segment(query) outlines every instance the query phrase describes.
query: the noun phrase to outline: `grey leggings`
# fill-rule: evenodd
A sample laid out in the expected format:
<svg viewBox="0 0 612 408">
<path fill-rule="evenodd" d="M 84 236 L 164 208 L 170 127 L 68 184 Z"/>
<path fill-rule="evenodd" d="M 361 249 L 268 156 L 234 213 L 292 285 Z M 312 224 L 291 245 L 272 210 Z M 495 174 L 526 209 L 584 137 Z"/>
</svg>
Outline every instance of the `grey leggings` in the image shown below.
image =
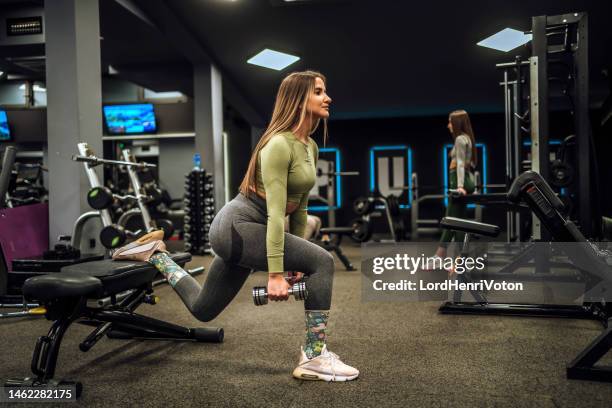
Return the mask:
<svg viewBox="0 0 612 408">
<path fill-rule="evenodd" d="M 266 238 L 267 213 L 265 201 L 257 196 L 249 199 L 239 193 L 235 198 L 224 206 L 214 218 L 209 234 L 211 246 L 216 255 L 210 266 L 208 274 L 202 288 L 192 276 L 185 276 L 177 282 L 175 289 L 192 314 L 201 321 L 210 321 L 225 309 L 241 288 L 252 270 L 267 271 Z M 284 249 L 284 270 L 303 272 L 307 278 L 308 297 L 305 301 L 305 310 L 330 310 L 334 268 L 333 258 L 329 252 L 315 244 L 285 232 Z"/>
</svg>

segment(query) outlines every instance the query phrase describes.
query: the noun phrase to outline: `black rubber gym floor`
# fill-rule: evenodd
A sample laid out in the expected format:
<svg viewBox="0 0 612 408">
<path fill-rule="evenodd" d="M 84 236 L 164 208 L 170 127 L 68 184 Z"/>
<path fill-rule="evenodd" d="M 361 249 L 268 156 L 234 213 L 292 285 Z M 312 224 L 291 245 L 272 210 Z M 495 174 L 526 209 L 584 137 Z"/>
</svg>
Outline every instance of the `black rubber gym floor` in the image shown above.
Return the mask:
<svg viewBox="0 0 612 408">
<path fill-rule="evenodd" d="M 334 285 L 329 345 L 344 361 L 361 369 L 360 379 L 347 383 L 302 382 L 291 378 L 291 372 L 297 363 L 304 330 L 302 303 L 293 301 L 254 308 L 251 297 L 251 286 L 266 284 L 266 273 L 253 274 L 232 304 L 214 321 L 206 325 L 224 327 L 226 336 L 222 344 L 102 339 L 90 352 L 81 353 L 77 344 L 90 332 L 87 327 L 75 325 L 68 331 L 59 358 L 57 378 L 79 379 L 85 387 L 79 405 L 88 406 L 309 407 L 381 406 L 550 407 L 612 407 L 612 384 L 566 380 L 565 367 L 602 329 L 596 321 L 543 318 L 439 315 L 437 302 L 405 303 L 362 303 L 361 298 L 361 275 L 357 272 L 345 272 L 338 262 Z M 32 350 L 37 337 L 47 333 L 50 323 L 43 318 L 0 320 L 0 379 L 29 376 Z M 162 302 L 154 306 L 143 305 L 138 312 L 187 326 L 204 326 L 191 316 L 168 285 L 156 288 Z M 359 248 L 342 245 L 349 258 L 358 266 Z M 209 265 L 211 257 L 196 257 L 190 266 Z M 612 356 L 607 355 L 605 362 L 612 365 Z"/>
</svg>

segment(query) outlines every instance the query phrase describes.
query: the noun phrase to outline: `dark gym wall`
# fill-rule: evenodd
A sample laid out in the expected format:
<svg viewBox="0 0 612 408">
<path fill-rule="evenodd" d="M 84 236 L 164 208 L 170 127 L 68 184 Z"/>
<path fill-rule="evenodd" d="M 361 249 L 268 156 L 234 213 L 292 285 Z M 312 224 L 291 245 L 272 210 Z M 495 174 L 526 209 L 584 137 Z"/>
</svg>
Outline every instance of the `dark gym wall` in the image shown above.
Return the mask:
<svg viewBox="0 0 612 408">
<path fill-rule="evenodd" d="M 193 102 L 190 100 L 183 103 L 170 103 L 154 104 L 154 108 L 156 117 L 156 121 L 158 128 L 156 133 L 171 133 L 194 132 L 194 119 Z"/>
<path fill-rule="evenodd" d="M 608 120 L 603 127 L 596 128 L 594 134 L 596 155 L 599 168 L 599 176 L 598 180 L 593 180 L 599 185 L 599 193 L 601 197 L 601 213 L 603 216 L 612 217 L 612 190 L 610 186 L 612 178 L 612 164 L 610 158 L 610 154 L 612 151 L 612 120 Z M 591 123 L 601 123 L 601 115 L 598 111 L 597 115 L 593 115 Z"/>
<path fill-rule="evenodd" d="M 46 143 L 47 139 L 47 125 L 46 108 L 6 108 L 7 118 L 13 141 L 18 144 L 39 143 Z"/>
<path fill-rule="evenodd" d="M 355 217 L 351 207 L 354 199 L 368 194 L 369 182 L 369 150 L 374 145 L 393 145 L 402 144 L 411 146 L 413 154 L 413 171 L 418 173 L 420 185 L 439 185 L 441 192 L 443 181 L 441 154 L 442 145 L 452 143 L 452 138 L 446 127 L 448 119 L 446 115 L 442 116 L 356 120 L 329 121 L 329 137 L 328 146 L 340 148 L 342 156 L 342 169 L 346 171 L 360 171 L 360 177 L 344 177 L 342 181 L 343 191 L 343 207 L 337 213 L 337 225 L 346 224 Z M 505 148 L 504 117 L 503 113 L 470 114 L 477 142 L 486 144 L 488 155 L 488 183 L 493 184 L 505 183 Z M 561 139 L 572 133 L 573 128 L 569 114 L 562 112 L 553 112 L 550 119 L 551 138 Z M 435 217 L 441 215 L 445 209 L 440 205 L 426 205 L 425 215 Z M 484 211 L 484 221 L 494 222 L 500 215 L 490 211 Z M 319 147 L 324 147 L 321 129 L 314 135 Z M 326 213 L 317 213 L 325 222 Z M 430 190 L 421 194 L 436 192 Z"/>
<path fill-rule="evenodd" d="M 135 102 L 139 102 L 139 86 L 131 82 L 114 77 L 104 77 L 102 83 L 102 98 L 103 104 L 114 103 Z"/>
<path fill-rule="evenodd" d="M 225 175 L 229 178 L 229 197 L 232 198 L 237 194 L 239 186 L 246 172 L 251 153 L 251 125 L 234 110 L 230 107 L 225 107 L 224 130 L 228 136 L 228 172 L 230 173 Z"/>
<path fill-rule="evenodd" d="M 195 146 L 193 138 L 173 138 L 171 139 L 159 139 L 158 143 L 160 153 L 158 159 L 158 171 L 160 187 L 166 189 L 172 198 L 181 198 L 184 194 L 184 175 L 188 173 L 193 166 L 193 157 Z"/>
</svg>

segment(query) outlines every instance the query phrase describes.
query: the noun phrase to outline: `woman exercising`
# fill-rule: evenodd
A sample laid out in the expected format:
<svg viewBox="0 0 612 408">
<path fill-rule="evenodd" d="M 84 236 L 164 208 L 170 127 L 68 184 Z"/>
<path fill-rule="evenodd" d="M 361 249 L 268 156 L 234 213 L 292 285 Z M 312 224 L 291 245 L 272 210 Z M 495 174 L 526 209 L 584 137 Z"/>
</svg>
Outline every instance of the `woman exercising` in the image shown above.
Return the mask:
<svg viewBox="0 0 612 408">
<path fill-rule="evenodd" d="M 211 264 L 203 286 L 172 261 L 165 251 L 165 247 L 158 234 L 152 233 L 116 251 L 114 259 L 136 259 L 149 261 L 163 274 L 193 315 L 201 321 L 211 321 L 229 304 L 241 288 L 252 270 L 265 270 L 269 271 L 267 289 L 269 299 L 274 301 L 287 300 L 290 285 L 284 278 L 284 271 L 302 271 L 293 273 L 292 283 L 301 279 L 303 274 L 308 275 L 308 296 L 305 302 L 306 338 L 298 365 L 293 372 L 294 377 L 306 380 L 345 381 L 357 378 L 360 371 L 345 364 L 326 347 L 326 332 L 331 301 L 334 269 L 334 260 L 327 251 L 303 238 L 306 224 L 308 195 L 315 182 L 318 146 L 310 136 L 323 118 L 325 142 L 327 138 L 327 121 L 331 99 L 327 94 L 325 77 L 318 72 L 307 71 L 289 74 L 282 82 L 278 91 L 270 123 L 253 152 L 238 195 L 221 209 L 213 220 L 209 234 L 211 246 L 216 255 Z M 285 214 L 289 214 L 289 233 L 284 232 Z"/>
<path fill-rule="evenodd" d="M 472 194 L 475 190 L 473 169 L 477 167 L 477 157 L 476 144 L 474 135 L 469 117 L 465 110 L 457 110 L 450 113 L 448 121 L 447 127 L 454 140 L 454 146 L 450 153 L 449 180 L 450 189 L 455 190 L 461 195 Z M 442 258 L 446 257 L 448 244 L 454 238 L 456 242 L 462 242 L 465 234 L 462 232 L 448 230 L 444 229 L 435 255 Z M 466 204 L 453 199 L 452 194 L 449 199 L 446 216 L 451 217 L 466 218 Z"/>
</svg>

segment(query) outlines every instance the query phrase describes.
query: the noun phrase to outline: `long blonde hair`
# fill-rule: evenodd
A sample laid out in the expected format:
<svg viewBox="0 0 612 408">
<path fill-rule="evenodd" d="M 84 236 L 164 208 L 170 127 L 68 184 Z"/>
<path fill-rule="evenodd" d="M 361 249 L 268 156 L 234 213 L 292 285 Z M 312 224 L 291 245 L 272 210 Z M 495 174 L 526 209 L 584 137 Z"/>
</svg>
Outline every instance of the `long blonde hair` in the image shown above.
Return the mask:
<svg viewBox="0 0 612 408">
<path fill-rule="evenodd" d="M 449 119 L 452 125 L 452 129 L 453 139 L 456 139 L 459 135 L 464 134 L 468 135 L 471 141 L 472 145 L 472 154 L 471 163 L 472 167 L 476 168 L 478 161 L 476 143 L 474 133 L 472 128 L 470 119 L 468 113 L 464 110 L 455 110 L 449 114 Z"/>
<path fill-rule="evenodd" d="M 325 83 L 326 79 L 321 73 L 313 71 L 293 72 L 282 80 L 277 95 L 270 123 L 257 144 L 251 156 L 247 170 L 239 189 L 241 193 L 248 197 L 256 188 L 256 168 L 259 153 L 274 135 L 300 127 L 305 120 L 308 113 L 306 109 L 310 95 L 315 92 L 315 81 L 318 77 Z M 309 134 L 313 134 L 319 124 L 320 120 L 312 121 L 312 117 L 309 117 L 312 126 Z M 327 119 L 323 119 L 324 125 L 324 145 L 327 140 Z"/>
</svg>

